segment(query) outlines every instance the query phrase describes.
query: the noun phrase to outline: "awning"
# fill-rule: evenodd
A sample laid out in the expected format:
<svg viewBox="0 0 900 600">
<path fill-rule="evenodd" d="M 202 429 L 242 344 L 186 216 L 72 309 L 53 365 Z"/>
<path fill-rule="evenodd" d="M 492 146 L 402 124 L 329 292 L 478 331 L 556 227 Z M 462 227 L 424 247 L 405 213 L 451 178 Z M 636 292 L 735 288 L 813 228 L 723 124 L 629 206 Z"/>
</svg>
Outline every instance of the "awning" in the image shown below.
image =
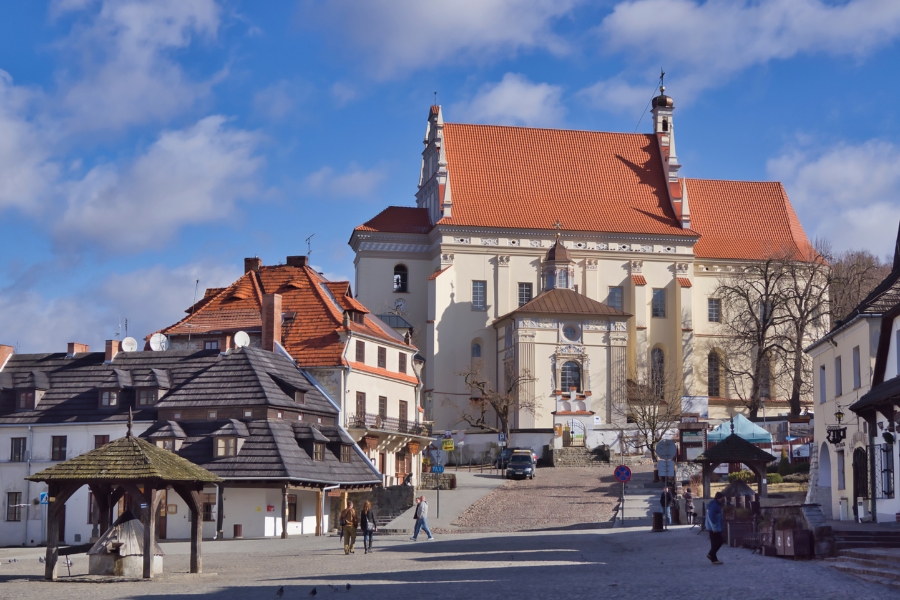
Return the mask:
<svg viewBox="0 0 900 600">
<path fill-rule="evenodd" d="M 739 414 L 733 417 L 734 433 L 739 437 L 751 443 L 772 443 L 772 438 L 771 434 L 761 427 L 760 427 Z M 709 442 L 721 442 L 732 433 L 732 422 L 729 420 L 724 422 L 708 433 L 707 438 Z"/>
</svg>

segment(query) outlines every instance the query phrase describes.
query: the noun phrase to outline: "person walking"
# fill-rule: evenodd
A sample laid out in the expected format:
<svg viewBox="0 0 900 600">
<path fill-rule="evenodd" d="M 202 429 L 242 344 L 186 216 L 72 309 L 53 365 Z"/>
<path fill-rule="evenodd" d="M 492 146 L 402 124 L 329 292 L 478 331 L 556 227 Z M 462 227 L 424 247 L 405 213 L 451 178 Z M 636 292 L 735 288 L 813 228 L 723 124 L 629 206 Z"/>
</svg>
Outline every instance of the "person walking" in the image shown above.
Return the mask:
<svg viewBox="0 0 900 600">
<path fill-rule="evenodd" d="M 710 551 L 706 557 L 715 565 L 719 565 L 724 564 L 717 558 L 717 553 L 723 544 L 722 534 L 723 524 L 723 515 L 722 506 L 725 502 L 725 498 L 722 492 L 717 492 L 713 500 L 708 503 L 707 508 L 705 526 L 709 533 L 710 539 Z"/>
<path fill-rule="evenodd" d="M 672 521 L 671 512 L 674 499 L 669 487 L 665 487 L 660 497 L 660 504 L 663 510 L 667 524 L 672 526 Z"/>
<path fill-rule="evenodd" d="M 410 539 L 413 541 L 417 541 L 417 537 L 420 531 L 424 529 L 425 532 L 428 536 L 428 541 L 431 541 L 435 539 L 427 523 L 428 506 L 424 496 L 424 495 L 416 499 L 417 504 L 415 512 L 415 521 L 414 534 Z"/>
<path fill-rule="evenodd" d="M 352 502 L 349 502 L 347 508 L 341 512 L 340 517 L 343 529 L 344 547 L 345 554 L 354 553 L 354 548 L 358 523 L 358 517 Z"/>
<path fill-rule="evenodd" d="M 693 503 L 694 497 L 692 493 L 691 488 L 687 487 L 683 494 L 683 498 L 685 502 L 685 511 L 687 520 L 690 525 L 694 526 L 694 507 Z"/>
<path fill-rule="evenodd" d="M 360 527 L 362 531 L 364 544 L 365 555 L 372 551 L 373 536 L 377 529 L 376 522 L 376 514 L 372 509 L 370 501 L 366 501 L 361 512 L 359 517 Z"/>
</svg>

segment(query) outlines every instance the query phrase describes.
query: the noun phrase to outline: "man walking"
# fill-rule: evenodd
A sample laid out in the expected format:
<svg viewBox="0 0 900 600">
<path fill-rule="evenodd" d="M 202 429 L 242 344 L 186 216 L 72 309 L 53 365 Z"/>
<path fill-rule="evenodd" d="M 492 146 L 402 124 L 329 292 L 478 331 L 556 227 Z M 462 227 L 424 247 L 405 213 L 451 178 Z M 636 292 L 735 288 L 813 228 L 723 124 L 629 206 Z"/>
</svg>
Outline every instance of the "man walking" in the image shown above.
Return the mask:
<svg viewBox="0 0 900 600">
<path fill-rule="evenodd" d="M 672 506 L 674 499 L 669 487 L 665 487 L 660 498 L 660 503 L 664 513 L 664 517 L 668 525 L 672 525 Z"/>
<path fill-rule="evenodd" d="M 416 499 L 417 506 L 415 512 L 415 521 L 414 534 L 410 539 L 413 541 L 417 541 L 417 537 L 420 531 L 424 529 L 429 541 L 434 540 L 434 537 L 427 523 L 428 506 L 424 496 L 424 495 Z"/>
<path fill-rule="evenodd" d="M 723 524 L 723 517 L 722 506 L 725 500 L 724 496 L 721 492 L 717 492 L 714 499 L 708 502 L 705 526 L 709 533 L 711 546 L 707 558 L 715 565 L 720 565 L 724 564 L 717 558 L 717 553 L 723 544 L 722 534 Z"/>
</svg>

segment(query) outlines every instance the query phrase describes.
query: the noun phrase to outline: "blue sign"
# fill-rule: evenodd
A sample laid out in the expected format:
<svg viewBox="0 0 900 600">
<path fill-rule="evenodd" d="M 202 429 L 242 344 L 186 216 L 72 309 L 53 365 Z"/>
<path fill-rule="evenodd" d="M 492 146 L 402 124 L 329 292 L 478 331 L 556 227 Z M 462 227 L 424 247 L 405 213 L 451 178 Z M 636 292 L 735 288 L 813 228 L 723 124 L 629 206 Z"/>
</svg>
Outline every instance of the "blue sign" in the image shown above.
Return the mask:
<svg viewBox="0 0 900 600">
<path fill-rule="evenodd" d="M 499 432 L 498 434 L 499 442 L 503 443 L 507 441 L 507 438 L 505 433 L 503 432 Z"/>
<path fill-rule="evenodd" d="M 622 483 L 627 483 L 631 479 L 632 473 L 631 469 L 625 465 L 621 465 L 616 468 L 614 472 L 614 476 L 616 480 Z"/>
<path fill-rule="evenodd" d="M 432 469 L 432 473 L 439 473 L 437 474 L 443 473 L 445 469 L 443 465 L 433 465 L 431 469 Z"/>
<path fill-rule="evenodd" d="M 47 492 L 41 492 L 39 495 L 39 503 L 42 505 L 48 505 L 49 503 L 49 493 Z"/>
</svg>

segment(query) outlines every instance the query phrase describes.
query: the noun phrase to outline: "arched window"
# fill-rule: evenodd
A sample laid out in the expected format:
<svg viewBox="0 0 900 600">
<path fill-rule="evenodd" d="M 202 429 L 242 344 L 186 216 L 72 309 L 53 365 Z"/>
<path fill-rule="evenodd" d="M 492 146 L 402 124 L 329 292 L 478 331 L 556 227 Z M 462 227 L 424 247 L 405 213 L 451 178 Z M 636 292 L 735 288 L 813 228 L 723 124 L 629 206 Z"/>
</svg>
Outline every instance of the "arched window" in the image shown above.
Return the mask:
<svg viewBox="0 0 900 600">
<path fill-rule="evenodd" d="M 400 292 L 404 293 L 408 292 L 408 270 L 406 266 L 401 264 L 399 264 L 394 267 L 393 282 L 393 291 L 396 293 Z"/>
<path fill-rule="evenodd" d="M 482 354 L 482 349 L 480 344 L 476 342 L 472 344 L 471 351 L 471 358 L 481 358 Z"/>
<path fill-rule="evenodd" d="M 663 132 L 668 132 L 669 130 L 669 123 L 667 118 L 663 118 L 662 124 L 662 128 Z"/>
<path fill-rule="evenodd" d="M 569 361 L 562 365 L 560 373 L 561 391 L 564 393 L 568 392 L 573 386 L 578 392 L 582 392 L 581 383 L 581 375 L 580 366 L 577 362 Z"/>
<path fill-rule="evenodd" d="M 712 350 L 708 355 L 708 397 L 722 397 L 721 380 L 721 373 L 722 365 L 718 351 Z"/>
<path fill-rule="evenodd" d="M 557 283 L 556 287 L 560 289 L 564 289 L 568 288 L 568 270 L 560 270 L 557 275 Z"/>
<path fill-rule="evenodd" d="M 654 348 L 651 352 L 651 385 L 654 392 L 659 398 L 663 397 L 664 393 L 665 363 L 664 351 L 660 348 Z"/>
</svg>

